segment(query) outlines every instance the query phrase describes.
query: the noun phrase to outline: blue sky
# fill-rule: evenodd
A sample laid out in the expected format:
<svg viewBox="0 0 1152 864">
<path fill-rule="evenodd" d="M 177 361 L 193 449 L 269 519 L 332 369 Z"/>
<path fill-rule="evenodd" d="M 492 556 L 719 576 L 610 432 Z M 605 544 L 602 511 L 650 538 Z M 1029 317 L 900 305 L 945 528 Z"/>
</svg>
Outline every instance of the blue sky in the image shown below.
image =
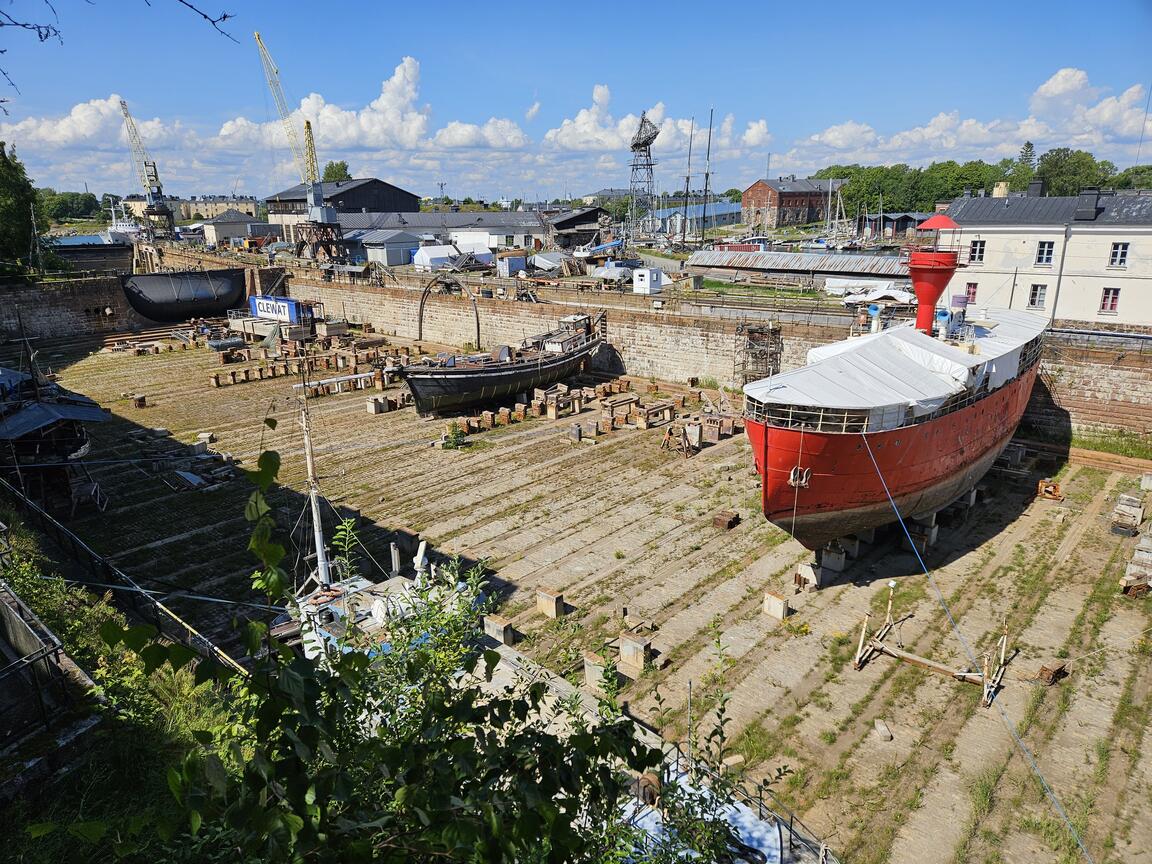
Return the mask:
<svg viewBox="0 0 1152 864">
<path fill-rule="evenodd" d="M 713 185 L 742 187 L 761 174 L 771 151 L 773 172 L 805 174 L 830 162 L 925 163 L 934 159 L 1002 158 L 1030 137 L 1040 151 L 1055 146 L 1084 147 L 1126 166 L 1135 158 L 1151 75 L 1152 2 L 1124 0 L 1093 4 L 1089 33 L 1082 3 L 973 3 L 898 8 L 897 4 L 763 4 L 758 10 L 673 2 L 632 7 L 618 3 L 488 5 L 476 3 L 406 4 L 248 0 L 204 0 L 202 9 L 236 14 L 224 26 L 237 40 L 231 42 L 173 0 L 58 0 L 63 45 L 8 28 L 0 29 L 1 62 L 21 91 L 7 89 L 9 117 L 0 118 L 0 137 L 14 143 L 38 183 L 64 188 L 135 192 L 117 102 L 127 99 L 172 194 L 239 191 L 263 196 L 293 182 L 295 175 L 263 77 L 251 31 L 260 29 L 280 68 L 289 104 L 314 121 L 321 160 L 346 158 L 355 174 L 380 176 L 423 194 L 433 194 L 440 179 L 454 195 L 529 197 L 577 194 L 627 182 L 627 140 L 641 110 L 652 111 L 663 129 L 656 146 L 660 187 L 682 185 L 690 117 L 701 125 L 714 105 Z M 39 0 L 13 0 L 9 14 L 39 20 L 51 14 Z M 697 149 L 693 171 L 703 170 Z"/>
</svg>

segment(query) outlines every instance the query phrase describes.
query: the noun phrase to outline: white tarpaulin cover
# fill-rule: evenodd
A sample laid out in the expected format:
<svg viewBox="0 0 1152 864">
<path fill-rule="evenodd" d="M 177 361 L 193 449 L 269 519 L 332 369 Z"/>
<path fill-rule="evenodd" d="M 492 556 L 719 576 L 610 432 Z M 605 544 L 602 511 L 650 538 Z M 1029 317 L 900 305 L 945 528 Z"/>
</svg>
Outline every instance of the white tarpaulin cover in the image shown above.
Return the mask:
<svg viewBox="0 0 1152 864">
<path fill-rule="evenodd" d="M 886 330 L 812 349 L 805 367 L 745 385 L 744 393 L 763 404 L 869 410 L 869 429 L 895 428 L 904 422 L 907 408 L 917 417 L 935 412 L 948 398 L 969 388 L 978 388 L 987 376 L 990 389 L 995 389 L 1018 375 L 1022 347 L 1042 332 L 1048 323 L 1044 316 L 1007 310 L 981 311 L 980 320 L 969 320 L 977 351 L 973 354 L 917 331 L 910 322 Z"/>
<path fill-rule="evenodd" d="M 915 302 L 915 295 L 911 292 L 894 288 L 878 288 L 859 293 L 848 293 L 842 300 L 843 305 L 850 306 L 882 300 L 890 300 L 900 304 L 911 304 Z"/>
<path fill-rule="evenodd" d="M 460 253 L 456 246 L 450 245 L 433 245 L 418 248 L 413 257 L 413 263 L 417 270 L 426 270 L 449 266 Z"/>
<path fill-rule="evenodd" d="M 860 278 L 827 277 L 824 282 L 824 291 L 831 296 L 842 296 L 848 294 L 857 294 L 874 291 L 888 291 L 893 289 L 895 283 L 891 280 L 884 280 Z"/>
</svg>

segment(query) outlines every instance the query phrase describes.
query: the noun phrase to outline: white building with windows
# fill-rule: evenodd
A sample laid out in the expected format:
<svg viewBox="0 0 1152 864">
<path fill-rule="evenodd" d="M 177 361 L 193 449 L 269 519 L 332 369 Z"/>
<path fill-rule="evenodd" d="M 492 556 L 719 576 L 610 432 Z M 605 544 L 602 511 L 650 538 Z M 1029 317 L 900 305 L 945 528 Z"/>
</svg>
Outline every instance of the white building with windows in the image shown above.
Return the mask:
<svg viewBox="0 0 1152 864">
<path fill-rule="evenodd" d="M 969 303 L 1043 312 L 1059 327 L 1152 332 L 1152 193 L 1115 193 L 1086 190 L 1078 197 L 1011 196 L 1002 198 L 966 197 L 952 202 L 946 213 L 961 227 L 941 232 L 940 243 L 959 246 L 966 266 L 958 269 L 945 295 L 967 295 Z"/>
</svg>

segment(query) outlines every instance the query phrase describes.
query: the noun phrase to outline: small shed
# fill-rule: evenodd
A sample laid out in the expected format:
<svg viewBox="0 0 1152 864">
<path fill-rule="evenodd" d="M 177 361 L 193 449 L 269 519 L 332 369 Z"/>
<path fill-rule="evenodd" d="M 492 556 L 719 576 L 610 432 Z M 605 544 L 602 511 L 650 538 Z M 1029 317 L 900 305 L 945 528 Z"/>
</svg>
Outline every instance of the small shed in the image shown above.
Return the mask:
<svg viewBox="0 0 1152 864">
<path fill-rule="evenodd" d="M 508 278 L 517 276 L 520 272 L 527 269 L 527 257 L 522 254 L 518 255 L 502 255 L 497 260 L 497 275 L 501 277 Z"/>
<path fill-rule="evenodd" d="M 367 260 L 378 262 L 387 266 L 400 266 L 412 263 L 412 249 L 419 247 L 420 239 L 417 235 L 398 230 L 371 230 L 363 232 L 360 241 L 365 250 Z"/>
</svg>

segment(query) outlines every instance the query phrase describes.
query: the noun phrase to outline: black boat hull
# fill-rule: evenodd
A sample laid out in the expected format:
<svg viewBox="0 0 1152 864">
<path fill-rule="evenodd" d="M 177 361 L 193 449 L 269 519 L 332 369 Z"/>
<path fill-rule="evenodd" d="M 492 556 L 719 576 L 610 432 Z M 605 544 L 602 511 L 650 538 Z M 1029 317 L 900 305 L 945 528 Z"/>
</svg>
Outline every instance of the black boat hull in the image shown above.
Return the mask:
<svg viewBox="0 0 1152 864">
<path fill-rule="evenodd" d="M 413 394 L 417 410 L 421 413 L 444 413 L 500 401 L 522 394 L 530 394 L 534 388 L 549 386 L 579 372 L 600 346 L 600 339 L 594 339 L 572 351 L 546 360 L 504 364 L 495 364 L 490 368 L 473 369 L 429 368 L 416 365 L 405 367 L 401 373 Z"/>
<path fill-rule="evenodd" d="M 137 313 L 153 321 L 169 323 L 183 322 L 191 318 L 222 316 L 229 310 L 241 306 L 245 300 L 245 268 L 227 268 L 218 270 L 194 271 L 132 275 L 124 278 L 123 288 L 128 302 Z"/>
</svg>

